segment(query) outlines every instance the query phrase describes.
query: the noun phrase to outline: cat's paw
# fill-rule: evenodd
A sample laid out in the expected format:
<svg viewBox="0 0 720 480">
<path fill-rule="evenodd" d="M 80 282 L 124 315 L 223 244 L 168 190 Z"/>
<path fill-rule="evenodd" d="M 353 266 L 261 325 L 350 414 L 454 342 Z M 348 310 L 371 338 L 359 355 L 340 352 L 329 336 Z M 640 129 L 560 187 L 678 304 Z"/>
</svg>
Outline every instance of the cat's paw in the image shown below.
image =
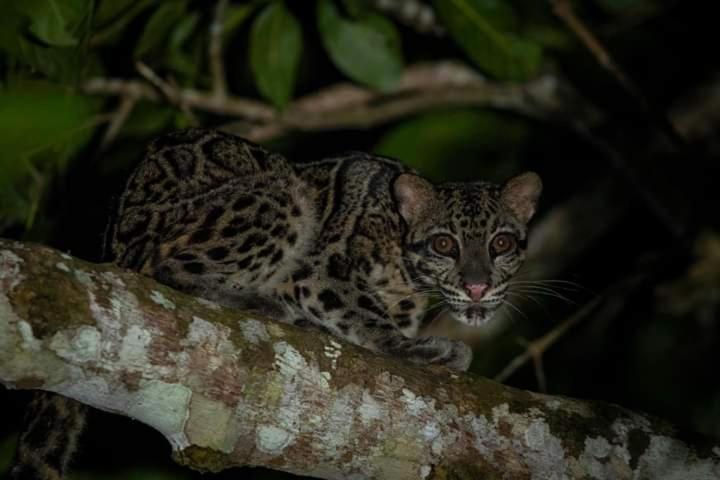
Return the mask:
<svg viewBox="0 0 720 480">
<path fill-rule="evenodd" d="M 472 361 L 473 354 L 471 348 L 461 341 L 440 337 L 427 337 L 417 339 L 416 347 L 410 350 L 424 360 L 424 363 L 443 365 L 455 370 L 466 371 L 469 367 Z"/>
<path fill-rule="evenodd" d="M 443 362 L 439 362 L 452 369 L 460 371 L 467 371 L 473 359 L 473 351 L 468 345 L 461 341 L 445 339 L 450 343 L 450 347 Z"/>
</svg>

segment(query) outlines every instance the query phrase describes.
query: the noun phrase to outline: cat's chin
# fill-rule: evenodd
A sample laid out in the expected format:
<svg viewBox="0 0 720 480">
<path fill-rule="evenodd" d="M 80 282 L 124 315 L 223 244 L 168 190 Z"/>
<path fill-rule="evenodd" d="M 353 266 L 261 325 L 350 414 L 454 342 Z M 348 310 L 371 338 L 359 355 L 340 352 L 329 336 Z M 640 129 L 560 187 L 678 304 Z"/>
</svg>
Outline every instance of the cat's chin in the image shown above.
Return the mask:
<svg viewBox="0 0 720 480">
<path fill-rule="evenodd" d="M 467 325 L 476 327 L 485 325 L 487 323 L 492 319 L 495 309 L 491 308 L 488 308 L 478 304 L 470 304 L 466 307 L 458 309 L 453 309 L 453 314 L 458 321 Z"/>
</svg>

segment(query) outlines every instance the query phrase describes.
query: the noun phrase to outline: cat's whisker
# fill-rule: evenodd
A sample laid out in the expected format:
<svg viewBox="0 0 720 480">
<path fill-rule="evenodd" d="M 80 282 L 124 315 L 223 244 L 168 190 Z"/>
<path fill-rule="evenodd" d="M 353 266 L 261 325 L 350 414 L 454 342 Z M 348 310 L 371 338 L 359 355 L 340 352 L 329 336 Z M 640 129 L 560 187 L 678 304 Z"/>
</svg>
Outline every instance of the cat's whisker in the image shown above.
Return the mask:
<svg viewBox="0 0 720 480">
<path fill-rule="evenodd" d="M 562 295 L 562 293 L 557 286 L 538 283 L 521 283 L 509 282 L 508 284 L 511 289 L 516 291 L 521 289 L 528 290 L 551 292 L 558 295 Z"/>
<path fill-rule="evenodd" d="M 550 289 L 535 287 L 525 287 L 521 288 L 515 288 L 511 291 L 518 293 L 541 295 L 558 299 L 566 302 L 573 305 L 577 305 L 577 302 L 568 298 L 560 293 Z"/>
<path fill-rule="evenodd" d="M 528 284 L 520 283 L 514 283 L 509 285 L 509 287 L 531 288 L 535 288 L 549 290 L 559 293 L 562 287 L 558 287 L 554 285 L 542 284 L 538 283 L 534 284 L 526 283 Z"/>
<path fill-rule="evenodd" d="M 514 279 L 508 282 L 509 285 L 530 285 L 551 286 L 555 288 L 568 290 L 569 291 L 582 291 L 590 293 L 594 293 L 588 288 L 577 282 L 561 279 L 550 279 L 528 280 L 523 280 L 516 275 Z"/>
<path fill-rule="evenodd" d="M 537 304 L 538 306 L 543 307 L 543 304 L 537 299 L 531 295 L 530 294 L 526 294 L 515 291 L 508 291 L 507 290 L 506 295 L 511 295 L 519 297 L 519 298 L 531 301 Z"/>
<path fill-rule="evenodd" d="M 513 285 L 511 290 L 518 291 L 523 291 L 521 290 L 527 291 L 548 292 L 559 295 L 562 295 L 562 293 L 556 289 L 551 287 L 546 286 L 534 285 Z"/>
<path fill-rule="evenodd" d="M 554 289 L 559 291 L 572 292 L 570 293 L 581 292 L 590 292 L 589 290 L 577 285 L 567 284 L 563 282 L 524 282 L 520 281 L 510 283 L 510 286 L 520 286 L 541 287 Z"/>
<path fill-rule="evenodd" d="M 511 308 L 522 316 L 527 319 L 527 315 L 510 301 L 506 298 L 503 303 L 505 305 Z"/>
<path fill-rule="evenodd" d="M 576 304 L 577 302 L 565 296 L 558 292 L 552 290 L 533 288 L 515 288 L 511 291 L 518 293 L 521 293 L 535 295 L 540 295 L 555 298 L 571 304 Z"/>
</svg>

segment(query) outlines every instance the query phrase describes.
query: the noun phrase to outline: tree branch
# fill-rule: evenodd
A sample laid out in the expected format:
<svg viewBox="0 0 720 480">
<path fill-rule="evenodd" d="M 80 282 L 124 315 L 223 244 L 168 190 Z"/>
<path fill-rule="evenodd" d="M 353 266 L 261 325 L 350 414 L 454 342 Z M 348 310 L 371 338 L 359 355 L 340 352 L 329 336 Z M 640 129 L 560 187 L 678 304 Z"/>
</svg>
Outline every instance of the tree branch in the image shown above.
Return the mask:
<svg viewBox="0 0 720 480">
<path fill-rule="evenodd" d="M 326 479 L 357 478 L 399 479 L 482 478 L 668 478 L 682 471 L 682 478 L 696 479 L 720 476 L 720 446 L 704 441 L 683 442 L 674 428 L 659 420 L 610 405 L 549 396 L 513 389 L 473 375 L 457 375 L 441 367 L 418 368 L 397 359 L 377 355 L 323 334 L 257 318 L 176 292 L 143 276 L 111 266 L 90 264 L 47 248 L 0 240 L 0 380 L 6 387 L 51 390 L 98 408 L 138 419 L 162 432 L 171 443 L 178 461 L 197 469 L 215 471 L 238 465 L 258 465 Z"/>
<path fill-rule="evenodd" d="M 440 61 L 413 65 L 407 68 L 395 90 L 389 93 L 373 91 L 351 83 L 339 83 L 299 98 L 281 112 L 262 102 L 229 94 L 221 98 L 213 92 L 205 92 L 187 88 L 178 89 L 159 79 L 150 77 L 148 71 L 144 76 L 161 89 L 162 95 L 149 84 L 141 81 L 109 78 L 94 78 L 86 82 L 81 89 L 88 94 L 109 95 L 125 95 L 131 92 L 141 98 L 157 102 L 167 98 L 174 104 L 183 105 L 194 110 L 221 115 L 231 121 L 223 129 L 258 142 L 266 141 L 292 131 L 317 131 L 353 128 L 368 128 L 430 109 L 457 106 L 481 106 L 506 110 L 537 118 L 568 115 L 579 116 L 591 125 L 598 117 L 598 113 L 573 96 L 570 87 L 558 77 L 549 73 L 523 84 L 513 84 L 490 81 L 460 62 Z"/>
<path fill-rule="evenodd" d="M 224 99 L 227 95 L 227 88 L 225 68 L 223 56 L 223 24 L 225 12 L 227 9 L 228 0 L 217 0 L 213 13 L 213 17 L 209 30 L 208 58 L 212 81 L 212 89 L 215 96 Z"/>
</svg>

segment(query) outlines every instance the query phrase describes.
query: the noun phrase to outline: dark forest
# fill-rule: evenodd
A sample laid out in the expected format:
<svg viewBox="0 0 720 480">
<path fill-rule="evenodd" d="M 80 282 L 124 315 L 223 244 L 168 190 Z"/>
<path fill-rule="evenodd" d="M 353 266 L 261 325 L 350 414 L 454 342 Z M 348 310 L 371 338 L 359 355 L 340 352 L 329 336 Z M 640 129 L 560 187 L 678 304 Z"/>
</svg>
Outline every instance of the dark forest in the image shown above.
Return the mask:
<svg viewBox="0 0 720 480">
<path fill-rule="evenodd" d="M 720 66 L 717 53 L 717 16 L 708 3 L 667 0 L 433 0 L 215 0 L 5 0 L 0 18 L 0 238 L 46 245 L 89 262 L 102 262 L 103 233 L 125 181 L 153 137 L 191 126 L 215 128 L 247 138 L 296 162 L 312 161 L 350 151 L 366 151 L 398 159 L 433 181 L 505 180 L 528 169 L 539 173 L 544 185 L 539 209 L 530 226 L 528 257 L 521 274 L 528 283 L 518 290 L 491 325 L 472 329 L 438 315 L 429 331 L 465 341 L 475 350 L 470 372 L 523 390 L 610 403 L 664 419 L 690 434 L 720 442 L 720 151 Z M 172 461 L 169 443 L 154 429 L 124 417 L 93 410 L 68 479 L 191 479 L 201 475 Z M 30 391 L 0 388 L 0 477 L 9 471 Z M 203 478 L 286 479 L 302 477 L 262 468 L 229 469 Z"/>
</svg>

